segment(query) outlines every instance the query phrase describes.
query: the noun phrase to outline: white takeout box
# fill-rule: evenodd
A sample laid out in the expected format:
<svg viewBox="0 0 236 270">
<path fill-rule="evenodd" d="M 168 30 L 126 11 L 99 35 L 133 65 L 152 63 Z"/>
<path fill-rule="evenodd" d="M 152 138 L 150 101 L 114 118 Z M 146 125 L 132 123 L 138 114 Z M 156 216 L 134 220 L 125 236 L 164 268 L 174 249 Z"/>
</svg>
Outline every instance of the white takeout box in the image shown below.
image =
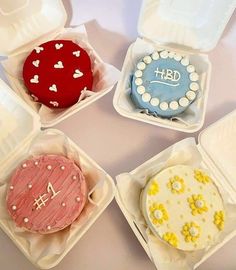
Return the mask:
<svg viewBox="0 0 236 270">
<path fill-rule="evenodd" d="M 221 35 L 235 8 L 235 0 L 227 0 L 223 1 L 217 0 L 206 1 L 202 0 L 197 1 L 193 0 L 143 0 L 138 26 L 138 32 L 140 36 L 129 48 L 123 66 L 121 78 L 117 86 L 114 97 L 113 104 L 118 113 L 126 117 L 158 126 L 190 133 L 198 131 L 203 126 L 204 122 L 211 75 L 211 64 L 206 53 L 215 47 Z M 176 121 L 148 115 L 136 108 L 130 99 L 130 77 L 134 72 L 137 64 L 140 59 L 156 50 L 163 49 L 172 50 L 184 55 L 188 55 L 200 76 L 201 93 L 195 102 L 185 111 L 185 113 L 175 117 Z"/>
<path fill-rule="evenodd" d="M 79 230 L 73 228 L 73 232 L 68 239 L 64 250 L 62 254 L 58 254 L 53 258 L 43 260 L 38 262 L 32 259 L 27 248 L 26 241 L 23 241 L 15 232 L 10 229 L 9 223 L 0 218 L 0 226 L 5 233 L 9 236 L 16 245 L 31 262 L 36 266 L 43 269 L 48 269 L 58 264 L 96 220 L 101 214 L 113 199 L 115 187 L 112 179 L 100 166 L 85 153 L 73 142 L 61 132 L 55 129 L 49 129 L 41 131 L 41 126 L 39 116 L 28 106 L 0 79 L 0 167 L 0 186 L 8 181 L 15 168 L 25 159 L 28 158 L 27 154 L 31 144 L 33 144 L 36 137 L 46 134 L 48 136 L 62 136 L 66 138 L 67 142 L 70 146 L 72 152 L 79 156 L 79 161 L 81 168 L 86 170 L 89 175 L 91 170 L 90 180 L 95 182 L 101 180 L 97 188 L 97 196 L 96 194 L 97 205 L 91 212 L 87 218 L 85 218 Z M 50 153 L 50 150 L 44 141 L 39 150 L 43 147 Z M 1 203 L 0 208 L 5 206 L 5 198 L 0 198 Z M 67 145 L 58 145 L 58 148 L 65 148 Z M 57 147 L 55 148 L 51 154 L 57 153 Z M 47 248 L 45 245 L 45 249 L 47 252 Z M 54 137 L 50 140 L 53 141 Z"/>
<path fill-rule="evenodd" d="M 221 193 L 221 195 L 227 198 L 227 204 L 233 205 L 234 207 L 231 211 L 235 214 L 236 198 L 236 185 L 235 178 L 236 164 L 235 160 L 236 152 L 236 109 L 233 112 L 211 125 L 200 133 L 197 143 L 194 138 L 188 138 L 176 143 L 158 154 L 129 173 L 124 173 L 116 177 L 118 183 L 122 186 L 126 180 L 127 174 L 131 177 L 143 176 L 145 175 L 147 180 L 148 178 L 145 173 L 148 167 L 153 172 L 155 171 L 154 167 L 161 163 L 168 158 L 172 150 L 171 149 L 175 147 L 180 149 L 179 158 L 181 159 L 183 153 L 181 152 L 185 144 L 192 144 L 196 147 L 200 154 L 205 168 L 213 175 L 215 181 Z M 153 261 L 150 249 L 141 230 L 127 209 L 127 205 L 123 202 L 117 183 L 117 189 L 115 197 L 118 204 L 133 231 L 149 257 Z M 212 255 L 231 239 L 236 235 L 236 227 L 233 226 L 233 230 L 229 233 L 228 231 L 221 239 L 220 242 L 215 244 L 212 248 L 205 252 L 200 260 L 194 264 L 194 269 L 196 268 Z M 185 160 L 181 160 L 178 164 L 186 164 L 191 166 L 187 160 L 192 158 L 190 153 Z M 158 262 L 156 262 L 156 267 L 161 270 L 164 269 L 174 269 L 172 268 L 158 267 Z M 172 262 L 176 264 L 176 269 L 180 269 L 177 267 L 177 262 L 171 257 Z M 164 257 L 164 253 L 159 255 Z M 180 268 L 181 270 L 185 270 L 185 268 Z M 174 161 L 175 164 L 178 161 Z"/>
<path fill-rule="evenodd" d="M 5 73 L 13 90 L 32 108 L 40 115 L 42 125 L 44 128 L 53 126 L 75 113 L 79 111 L 111 91 L 118 79 L 119 75 L 119 71 L 114 67 L 104 62 L 89 43 L 86 30 L 84 25 L 73 28 L 64 28 L 67 19 L 67 15 L 63 5 L 62 0 L 52 0 L 54 1 L 40 0 L 36 1 L 30 0 L 14 0 L 16 1 L 2 0 L 0 6 L 0 33 L 1 37 L 0 50 L 0 55 L 9 57 L 2 61 Z M 34 102 L 32 98 L 27 93 L 26 88 L 23 83 L 22 72 L 24 61 L 28 54 L 38 45 L 53 39 L 70 39 L 76 42 L 87 51 L 91 59 L 94 71 L 94 91 L 87 91 L 86 98 L 81 100 L 76 104 L 68 108 L 53 110 L 43 105 L 41 109 L 39 103 Z"/>
</svg>

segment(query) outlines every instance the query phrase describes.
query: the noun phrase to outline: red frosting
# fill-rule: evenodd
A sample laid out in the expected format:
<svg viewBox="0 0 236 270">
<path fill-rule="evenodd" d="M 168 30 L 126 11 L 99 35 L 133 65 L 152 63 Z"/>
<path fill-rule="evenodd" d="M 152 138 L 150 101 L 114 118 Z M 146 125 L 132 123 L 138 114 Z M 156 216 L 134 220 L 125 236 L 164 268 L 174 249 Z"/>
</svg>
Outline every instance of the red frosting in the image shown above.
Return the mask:
<svg viewBox="0 0 236 270">
<path fill-rule="evenodd" d="M 87 199 L 87 185 L 84 177 L 79 167 L 72 161 L 62 156 L 54 155 L 41 156 L 25 161 L 15 172 L 11 179 L 7 196 L 7 207 L 10 214 L 18 227 L 22 227 L 34 232 L 45 234 L 55 232 L 61 230 L 70 225 L 73 221 L 77 219 L 83 209 Z"/>
<path fill-rule="evenodd" d="M 93 78 L 90 59 L 86 51 L 76 44 L 68 40 L 53 40 L 36 47 L 27 58 L 24 64 L 23 71 L 23 76 L 25 84 L 32 97 L 37 101 L 42 103 L 47 106 L 53 108 L 65 108 L 74 105 L 78 100 L 83 89 L 92 89 Z"/>
</svg>

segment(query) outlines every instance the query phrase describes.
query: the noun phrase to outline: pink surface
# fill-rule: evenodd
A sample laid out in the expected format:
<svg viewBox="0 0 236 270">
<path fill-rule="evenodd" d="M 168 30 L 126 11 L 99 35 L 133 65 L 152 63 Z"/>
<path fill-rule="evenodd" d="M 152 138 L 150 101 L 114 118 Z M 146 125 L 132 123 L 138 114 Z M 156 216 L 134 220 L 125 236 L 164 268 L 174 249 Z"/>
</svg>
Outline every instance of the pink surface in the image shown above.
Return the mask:
<svg viewBox="0 0 236 270">
<path fill-rule="evenodd" d="M 7 199 L 7 204 L 8 210 L 18 227 L 23 227 L 33 232 L 46 233 L 50 233 L 55 232 L 64 228 L 71 224 L 80 214 L 86 202 L 87 196 L 87 187 L 85 179 L 79 167 L 74 164 L 74 162 L 62 156 L 49 155 L 41 156 L 25 161 L 15 172 L 10 181 Z"/>
<path fill-rule="evenodd" d="M 167 129 L 156 127 L 122 117 L 114 110 L 112 103 L 114 91 L 99 100 L 55 127 L 62 130 L 103 167 L 108 173 L 114 177 L 119 173 L 131 170 L 174 143 L 186 137 L 198 137 L 199 132 L 191 135 Z M 59 270 L 95 270 L 155 270 L 155 267 L 139 243 L 117 205 L 114 201 L 59 265 L 52 269 Z M 67 11 L 70 15 L 68 21 L 72 26 L 87 22 L 87 28 L 91 44 L 96 49 L 103 59 L 121 68 L 129 45 L 137 38 L 137 22 L 141 4 L 141 0 L 116 0 L 112 1 L 104 0 L 97 1 L 93 0 L 80 1 L 76 0 L 64 0 Z M 213 66 L 210 90 L 204 128 L 208 126 L 236 108 L 236 82 L 235 78 L 236 70 L 236 14 L 234 14 L 216 48 L 208 53 Z M 1 250 L 0 257 L 1 269 L 20 270 L 37 270 L 33 265 L 26 259 L 4 232 L 0 232 L 0 244 Z M 236 237 L 222 247 L 197 269 L 202 270 L 236 270 L 235 254 L 236 246 Z"/>
</svg>

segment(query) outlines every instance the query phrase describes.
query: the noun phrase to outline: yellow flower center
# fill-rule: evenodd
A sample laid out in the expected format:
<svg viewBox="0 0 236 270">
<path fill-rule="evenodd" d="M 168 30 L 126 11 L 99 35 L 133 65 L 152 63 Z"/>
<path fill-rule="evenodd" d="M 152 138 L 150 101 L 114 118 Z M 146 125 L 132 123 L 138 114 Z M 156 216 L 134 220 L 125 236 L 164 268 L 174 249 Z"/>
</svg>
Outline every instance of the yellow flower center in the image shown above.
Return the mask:
<svg viewBox="0 0 236 270">
<path fill-rule="evenodd" d="M 196 200 L 195 202 L 195 206 L 198 208 L 203 208 L 204 206 L 204 202 L 201 200 Z"/>
<path fill-rule="evenodd" d="M 191 227 L 189 230 L 190 235 L 194 237 L 198 235 L 199 234 L 199 230 L 195 227 Z"/>
<path fill-rule="evenodd" d="M 177 181 L 176 181 L 172 183 L 172 188 L 177 191 L 180 191 L 182 187 L 181 183 Z"/>
<path fill-rule="evenodd" d="M 163 218 L 163 214 L 162 211 L 158 210 L 157 209 L 154 213 L 155 218 L 158 219 L 162 219 Z"/>
</svg>

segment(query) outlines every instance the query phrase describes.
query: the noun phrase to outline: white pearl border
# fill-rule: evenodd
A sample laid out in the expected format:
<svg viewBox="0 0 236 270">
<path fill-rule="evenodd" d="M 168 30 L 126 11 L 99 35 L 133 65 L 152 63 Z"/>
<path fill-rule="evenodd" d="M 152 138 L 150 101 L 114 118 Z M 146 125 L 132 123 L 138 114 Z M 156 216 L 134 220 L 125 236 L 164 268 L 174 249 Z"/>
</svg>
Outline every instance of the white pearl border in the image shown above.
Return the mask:
<svg viewBox="0 0 236 270">
<path fill-rule="evenodd" d="M 194 101 L 197 96 L 195 92 L 199 90 L 200 88 L 198 81 L 199 81 L 199 76 L 196 72 L 194 66 L 189 63 L 189 58 L 181 56 L 181 55 L 172 51 L 163 50 L 161 51 L 156 51 L 151 54 L 153 55 L 148 55 L 143 58 L 137 65 L 137 69 L 134 75 L 136 79 L 135 78 L 135 83 L 137 87 L 138 94 L 142 96 L 142 101 L 150 103 L 154 107 L 158 107 L 162 110 L 165 111 L 169 109 L 174 111 L 179 109 L 179 107 L 185 107 L 189 106 L 190 102 Z M 185 95 L 178 100 L 174 100 L 169 103 L 167 102 L 162 102 L 156 97 L 152 97 L 150 93 L 148 93 L 143 85 L 143 79 L 142 81 L 143 72 L 150 63 L 159 59 L 160 58 L 166 59 L 170 58 L 180 62 L 186 69 L 189 74 L 189 77 L 191 81 L 189 88 L 186 92 Z"/>
</svg>

